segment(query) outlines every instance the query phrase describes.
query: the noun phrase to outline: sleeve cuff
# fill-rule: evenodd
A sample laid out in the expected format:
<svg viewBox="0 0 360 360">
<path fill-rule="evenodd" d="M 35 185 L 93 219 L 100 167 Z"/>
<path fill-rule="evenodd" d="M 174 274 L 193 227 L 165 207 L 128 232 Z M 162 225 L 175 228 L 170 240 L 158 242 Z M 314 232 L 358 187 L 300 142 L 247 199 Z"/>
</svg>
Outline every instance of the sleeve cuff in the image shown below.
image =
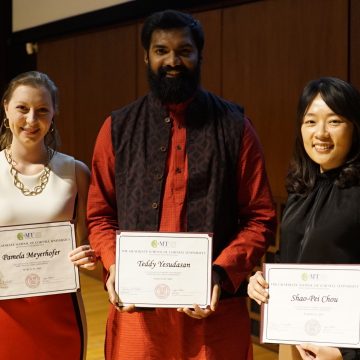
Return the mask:
<svg viewBox="0 0 360 360">
<path fill-rule="evenodd" d="M 360 360 L 360 350 L 358 349 L 343 348 L 339 348 L 340 352 L 341 352 L 342 358 L 344 360 Z"/>
</svg>

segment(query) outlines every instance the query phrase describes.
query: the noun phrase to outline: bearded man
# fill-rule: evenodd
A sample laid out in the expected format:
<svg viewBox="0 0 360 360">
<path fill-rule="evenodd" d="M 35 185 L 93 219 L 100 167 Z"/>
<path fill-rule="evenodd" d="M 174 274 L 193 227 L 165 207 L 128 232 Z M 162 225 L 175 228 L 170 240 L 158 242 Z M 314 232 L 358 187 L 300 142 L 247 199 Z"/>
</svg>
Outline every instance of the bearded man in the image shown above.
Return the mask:
<svg viewBox="0 0 360 360">
<path fill-rule="evenodd" d="M 103 125 L 98 136 L 93 156 L 92 177 L 88 201 L 88 219 L 91 243 L 107 272 L 106 283 L 110 304 L 106 333 L 105 358 L 110 360 L 121 359 L 137 360 L 150 359 L 166 360 L 171 359 L 252 359 L 252 352 L 249 317 L 246 305 L 246 277 L 262 256 L 275 231 L 275 214 L 260 144 L 253 128 L 240 107 L 200 88 L 200 73 L 204 36 L 200 23 L 190 15 L 172 10 L 152 14 L 145 22 L 141 36 L 148 73 L 150 92 L 133 103 L 113 112 Z M 118 229 L 125 230 L 175 232 L 200 232 L 213 233 L 212 288 L 211 305 L 204 309 L 196 305 L 190 308 L 167 309 L 158 308 L 147 311 L 131 306 L 120 307 L 118 303 L 120 294 L 115 293 L 115 234 Z"/>
</svg>

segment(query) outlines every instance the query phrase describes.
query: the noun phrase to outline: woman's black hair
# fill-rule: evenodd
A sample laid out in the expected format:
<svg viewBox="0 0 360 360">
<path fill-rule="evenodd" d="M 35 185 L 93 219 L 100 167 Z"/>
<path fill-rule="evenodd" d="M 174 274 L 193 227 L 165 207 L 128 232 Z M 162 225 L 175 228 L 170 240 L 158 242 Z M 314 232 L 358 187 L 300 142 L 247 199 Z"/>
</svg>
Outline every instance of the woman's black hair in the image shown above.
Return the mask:
<svg viewBox="0 0 360 360">
<path fill-rule="evenodd" d="M 320 166 L 310 159 L 305 150 L 301 133 L 301 128 L 305 114 L 315 97 L 319 94 L 331 110 L 338 115 L 350 121 L 353 125 L 353 134 L 352 145 L 346 160 L 336 180 L 336 184 L 341 188 L 351 186 L 360 183 L 360 94 L 354 86 L 340 79 L 332 77 L 323 77 L 316 80 L 310 81 L 305 87 L 298 103 L 295 142 L 293 157 L 290 164 L 290 168 L 286 180 L 286 188 L 289 193 L 308 194 L 314 186 L 317 178 L 320 172 Z"/>
<path fill-rule="evenodd" d="M 173 10 L 164 10 L 166 11 L 156 12 L 151 15 L 146 19 L 142 28 L 141 36 L 141 40 L 143 48 L 148 52 L 150 47 L 152 33 L 157 29 L 164 30 L 178 28 L 189 28 L 198 51 L 200 58 L 204 45 L 204 35 L 202 27 L 199 21 L 194 18 L 189 14 Z"/>
</svg>

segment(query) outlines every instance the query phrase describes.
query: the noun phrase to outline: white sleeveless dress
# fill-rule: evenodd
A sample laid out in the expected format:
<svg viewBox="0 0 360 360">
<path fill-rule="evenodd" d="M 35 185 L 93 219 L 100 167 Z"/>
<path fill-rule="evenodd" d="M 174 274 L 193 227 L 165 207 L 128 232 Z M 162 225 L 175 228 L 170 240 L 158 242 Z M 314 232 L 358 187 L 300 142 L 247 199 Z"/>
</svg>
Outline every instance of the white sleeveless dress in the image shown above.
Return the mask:
<svg viewBox="0 0 360 360">
<path fill-rule="evenodd" d="M 0 342 L 0 359 L 15 360 L 25 358 L 29 360 L 38 360 L 61 359 L 78 360 L 82 359 L 84 351 L 84 330 L 79 308 L 79 294 L 62 294 L 0 301 L 0 338 L 4 340 Z M 35 196 L 24 196 L 20 190 L 15 187 L 8 163 L 3 149 L 0 153 L 0 226 L 25 224 L 45 222 L 71 220 L 74 215 L 75 201 L 77 193 L 75 170 L 75 159 L 62 153 L 55 153 L 49 164 L 51 170 L 48 183 L 42 193 Z M 39 184 L 39 174 L 30 176 L 19 174 L 19 178 L 30 190 Z"/>
<path fill-rule="evenodd" d="M 4 150 L 0 152 L 0 226 L 24 224 L 40 222 L 57 221 L 69 220 L 73 218 L 74 207 L 77 191 L 75 173 L 75 161 L 72 157 L 59 153 L 55 153 L 49 164 L 51 170 L 48 183 L 41 194 L 34 196 L 24 196 L 20 190 L 14 186 L 12 175 L 10 173 L 10 165 L 6 161 Z M 39 174 L 33 175 L 23 175 L 19 173 L 18 177 L 29 189 L 33 189 L 37 185 L 39 185 Z"/>
</svg>

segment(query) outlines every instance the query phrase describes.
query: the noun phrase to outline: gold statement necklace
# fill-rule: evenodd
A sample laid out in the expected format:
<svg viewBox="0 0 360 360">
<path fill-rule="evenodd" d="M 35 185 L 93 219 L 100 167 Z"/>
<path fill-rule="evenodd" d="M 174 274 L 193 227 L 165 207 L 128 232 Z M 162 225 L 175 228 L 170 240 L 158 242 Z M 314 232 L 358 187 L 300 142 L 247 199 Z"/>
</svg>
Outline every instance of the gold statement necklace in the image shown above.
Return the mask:
<svg viewBox="0 0 360 360">
<path fill-rule="evenodd" d="M 48 160 L 40 176 L 40 184 L 35 186 L 32 190 L 28 189 L 24 184 L 19 178 L 18 175 L 19 173 L 15 167 L 16 163 L 13 159 L 10 147 L 5 148 L 5 155 L 6 159 L 10 166 L 10 173 L 12 176 L 14 181 L 14 185 L 21 191 L 23 195 L 28 196 L 35 196 L 40 194 L 45 188 L 48 182 L 50 174 L 50 168 L 48 164 L 50 159 L 51 151 L 49 148 L 47 149 L 48 153 Z"/>
</svg>

